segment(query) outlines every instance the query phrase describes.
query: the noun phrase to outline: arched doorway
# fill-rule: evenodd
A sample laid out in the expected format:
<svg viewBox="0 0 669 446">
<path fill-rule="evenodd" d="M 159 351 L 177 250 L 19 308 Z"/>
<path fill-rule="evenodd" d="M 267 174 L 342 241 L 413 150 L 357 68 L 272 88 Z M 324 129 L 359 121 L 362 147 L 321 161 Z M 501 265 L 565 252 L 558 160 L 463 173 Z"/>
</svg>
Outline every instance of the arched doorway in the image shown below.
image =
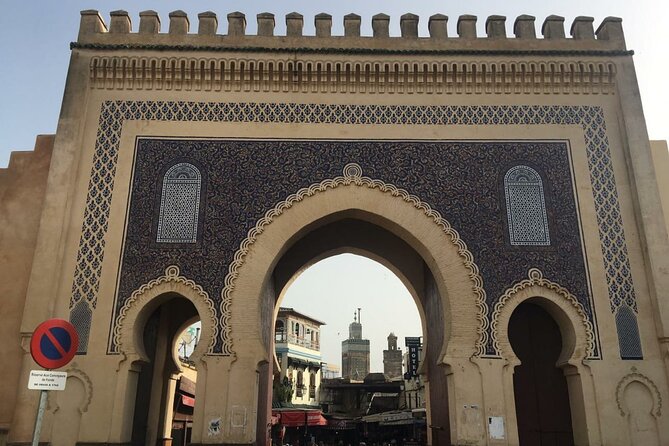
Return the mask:
<svg viewBox="0 0 669 446">
<path fill-rule="evenodd" d="M 187 327 L 200 320 L 198 311 L 191 301 L 175 293 L 166 293 L 159 296 L 140 311 L 135 330 L 142 337 L 137 339 L 143 359 L 136 362 L 139 368 L 132 426 L 131 442 L 132 446 L 149 445 L 186 444 L 186 431 L 177 436 L 177 442 L 173 441 L 173 433 L 174 420 L 183 421 L 184 428 L 188 426 L 188 421 L 192 422 L 192 416 L 195 403 L 195 392 L 194 387 L 196 372 L 194 364 L 189 364 L 186 358 L 181 355 L 179 336 Z"/>
<path fill-rule="evenodd" d="M 279 445 L 282 435 L 284 443 L 294 444 L 303 440 L 337 444 L 340 440 L 345 444 L 375 444 L 404 438 L 417 444 L 425 444 L 426 437 L 424 389 L 424 378 L 413 369 L 404 380 L 402 362 L 407 359 L 406 338 L 417 343 L 424 332 L 417 306 L 410 292 L 393 271 L 360 252 L 356 254 L 345 252 L 328 257 L 298 272 L 296 278 L 287 285 L 281 294 L 275 332 L 280 332 L 281 327 L 289 327 L 289 337 L 275 336 L 275 350 L 278 367 L 274 369 L 273 398 L 273 438 Z M 308 426 L 295 426 L 303 410 L 309 410 Z M 382 418 L 391 416 L 402 419 L 400 423 L 391 426 Z M 419 364 L 420 348 L 417 344 L 414 359 Z M 292 330 L 299 324 L 300 332 Z"/>
<path fill-rule="evenodd" d="M 521 446 L 547 445 L 554 446 L 568 446 L 574 444 L 569 395 L 567 381 L 562 370 L 556 364 L 562 353 L 563 341 L 559 326 L 547 311 L 540 306 L 529 302 L 522 302 L 513 312 L 509 321 L 508 336 L 512 347 L 521 364 L 515 368 L 513 379 L 519 441 Z"/>
<path fill-rule="evenodd" d="M 381 263 L 397 275 L 413 297 L 424 327 L 429 326 L 423 333 L 424 347 L 424 359 L 421 372 L 428 384 L 425 388 L 429 423 L 437 428 L 430 433 L 432 444 L 449 444 L 450 430 L 447 377 L 439 358 L 445 343 L 446 324 L 442 304 L 443 300 L 432 272 L 425 261 L 407 242 L 357 210 L 356 215 L 345 212 L 317 221 L 294 238 L 275 265 L 269 281 L 265 286 L 265 301 L 261 307 L 268 311 L 263 338 L 275 341 L 277 334 L 274 327 L 283 291 L 302 270 L 325 258 L 346 252 L 362 255 Z M 267 444 L 266 434 L 271 412 L 272 380 L 277 363 L 272 345 L 265 366 L 260 367 L 257 438 L 258 444 Z M 285 327 L 284 331 L 289 332 L 291 328 Z"/>
</svg>

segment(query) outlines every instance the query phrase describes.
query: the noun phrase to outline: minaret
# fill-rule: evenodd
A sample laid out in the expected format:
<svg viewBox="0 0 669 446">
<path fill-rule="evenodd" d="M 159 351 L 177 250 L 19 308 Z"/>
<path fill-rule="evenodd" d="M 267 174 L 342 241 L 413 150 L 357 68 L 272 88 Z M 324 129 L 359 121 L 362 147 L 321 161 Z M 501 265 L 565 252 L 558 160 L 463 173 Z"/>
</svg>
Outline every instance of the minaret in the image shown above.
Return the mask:
<svg viewBox="0 0 669 446">
<path fill-rule="evenodd" d="M 363 380 L 369 374 L 370 364 L 370 341 L 362 338 L 361 307 L 354 314 L 354 320 L 349 326 L 349 339 L 342 341 L 342 377 L 354 380 Z"/>
<path fill-rule="evenodd" d="M 388 379 L 402 378 L 402 350 L 397 348 L 397 336 L 392 332 L 387 336 L 388 345 L 388 349 L 383 351 L 384 374 L 386 375 Z"/>
</svg>

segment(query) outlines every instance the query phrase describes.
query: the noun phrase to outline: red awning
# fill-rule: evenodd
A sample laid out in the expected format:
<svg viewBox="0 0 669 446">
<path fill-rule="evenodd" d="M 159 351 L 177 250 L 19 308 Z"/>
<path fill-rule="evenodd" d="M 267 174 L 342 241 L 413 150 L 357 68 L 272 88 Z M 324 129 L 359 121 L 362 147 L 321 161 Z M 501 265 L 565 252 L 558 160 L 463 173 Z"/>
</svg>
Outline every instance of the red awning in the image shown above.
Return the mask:
<svg viewBox="0 0 669 446">
<path fill-rule="evenodd" d="M 320 410 L 283 410 L 279 411 L 273 411 L 272 415 L 280 417 L 280 424 L 287 427 L 310 426 L 322 426 L 327 425 L 327 420 L 322 415 Z"/>
</svg>

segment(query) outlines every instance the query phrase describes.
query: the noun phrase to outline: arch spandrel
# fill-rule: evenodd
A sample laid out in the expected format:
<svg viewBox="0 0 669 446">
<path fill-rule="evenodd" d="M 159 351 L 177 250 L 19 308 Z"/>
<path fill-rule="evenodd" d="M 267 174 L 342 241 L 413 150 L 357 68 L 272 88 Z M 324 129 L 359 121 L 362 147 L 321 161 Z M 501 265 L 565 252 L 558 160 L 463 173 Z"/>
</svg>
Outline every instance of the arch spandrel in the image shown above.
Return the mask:
<svg viewBox="0 0 669 446">
<path fill-rule="evenodd" d="M 223 330 L 229 330 L 223 337 L 229 339 L 230 352 L 239 348 L 231 342 L 255 342 L 261 340 L 256 328 L 261 320 L 249 320 L 249 314 L 257 315 L 261 306 L 259 299 L 263 285 L 269 278 L 279 260 L 302 229 L 321 219 L 345 211 L 361 211 L 370 216 L 374 223 L 393 233 L 406 242 L 421 256 L 434 275 L 441 297 L 449 349 L 454 349 L 448 355 L 469 356 L 482 353 L 486 341 L 487 311 L 483 282 L 472 255 L 458 233 L 439 213 L 417 197 L 402 189 L 382 181 L 363 176 L 361 166 L 349 163 L 344 169 L 345 174 L 299 190 L 267 212 L 249 232 L 247 237 L 240 245 L 225 281 L 226 285 L 222 292 L 221 323 Z M 458 314 L 459 318 L 452 318 L 450 314 Z M 447 354 L 444 348 L 440 356 Z"/>
<path fill-rule="evenodd" d="M 195 282 L 181 275 L 178 266 L 172 265 L 165 269 L 165 274 L 147 283 L 135 291 L 120 310 L 119 317 L 113 332 L 114 339 L 120 353 L 133 359 L 147 360 L 146 354 L 142 350 L 142 344 L 139 340 L 143 329 L 145 320 L 156 307 L 165 299 L 175 295 L 189 300 L 194 306 L 201 320 L 202 326 L 200 341 L 190 358 L 197 359 L 213 349 L 218 333 L 213 303 L 206 292 Z"/>
</svg>

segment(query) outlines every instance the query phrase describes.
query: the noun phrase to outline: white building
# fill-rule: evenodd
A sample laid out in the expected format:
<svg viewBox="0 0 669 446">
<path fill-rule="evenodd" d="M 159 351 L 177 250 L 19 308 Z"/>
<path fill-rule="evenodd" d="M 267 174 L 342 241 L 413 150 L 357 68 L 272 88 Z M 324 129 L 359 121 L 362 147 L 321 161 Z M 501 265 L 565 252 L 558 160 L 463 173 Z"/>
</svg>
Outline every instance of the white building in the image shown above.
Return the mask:
<svg viewBox="0 0 669 446">
<path fill-rule="evenodd" d="M 319 390 L 321 379 L 322 360 L 320 350 L 320 327 L 326 323 L 296 311 L 292 308 L 280 307 L 275 326 L 275 351 L 280 367 L 279 380 L 283 383 L 287 377 L 293 388 L 291 403 L 298 405 L 306 405 L 319 406 Z"/>
</svg>

